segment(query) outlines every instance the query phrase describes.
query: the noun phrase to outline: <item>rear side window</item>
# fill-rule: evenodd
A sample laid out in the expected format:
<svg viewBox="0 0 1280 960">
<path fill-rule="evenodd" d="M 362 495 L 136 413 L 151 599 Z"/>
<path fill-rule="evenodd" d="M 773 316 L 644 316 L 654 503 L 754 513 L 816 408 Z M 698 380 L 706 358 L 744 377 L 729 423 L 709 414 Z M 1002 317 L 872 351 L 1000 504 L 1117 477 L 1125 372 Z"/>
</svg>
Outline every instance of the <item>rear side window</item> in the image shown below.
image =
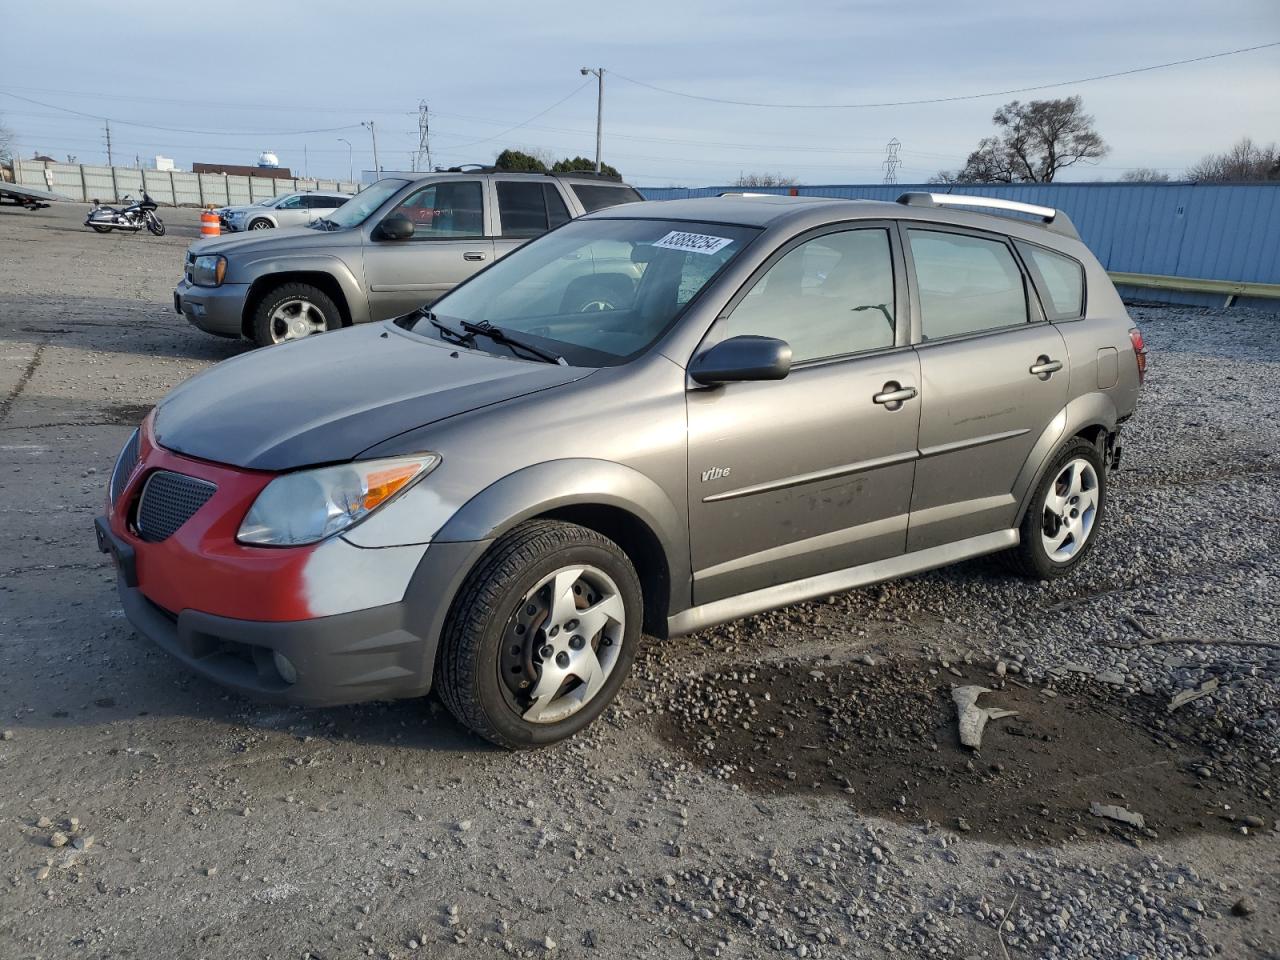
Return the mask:
<svg viewBox="0 0 1280 960">
<path fill-rule="evenodd" d="M 1084 276 L 1082 264 L 1072 258 L 1031 244 L 1017 242 L 1018 249 L 1037 275 L 1040 289 L 1047 302 L 1043 304 L 1050 319 L 1059 320 L 1075 319 L 1082 316 L 1084 304 Z"/>
<path fill-rule="evenodd" d="M 548 230 L 546 195 L 541 182 L 499 181 L 497 185 L 498 204 L 503 236 L 521 238 L 537 237 Z"/>
<path fill-rule="evenodd" d="M 570 187 L 587 213 L 616 205 L 640 201 L 644 198 L 631 187 L 619 185 L 585 184 L 575 183 Z"/>
<path fill-rule="evenodd" d="M 555 185 L 544 182 L 543 187 L 546 196 L 548 220 L 548 228 L 554 228 L 572 219 L 564 201 Z"/>
<path fill-rule="evenodd" d="M 927 340 L 960 335 L 1024 323 L 1029 319 L 1024 279 L 1011 250 L 1004 242 L 967 235 L 911 229 L 908 234 L 920 298 L 923 338 Z"/>
</svg>

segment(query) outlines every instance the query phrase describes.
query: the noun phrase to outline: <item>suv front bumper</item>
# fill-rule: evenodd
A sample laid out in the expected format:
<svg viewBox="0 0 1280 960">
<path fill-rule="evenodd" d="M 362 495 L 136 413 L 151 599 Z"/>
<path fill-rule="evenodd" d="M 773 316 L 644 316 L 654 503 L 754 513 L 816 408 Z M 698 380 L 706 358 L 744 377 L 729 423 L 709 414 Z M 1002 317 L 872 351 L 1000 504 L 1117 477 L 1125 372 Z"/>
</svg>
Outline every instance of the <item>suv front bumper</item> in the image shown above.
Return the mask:
<svg viewBox="0 0 1280 960">
<path fill-rule="evenodd" d="M 243 312 L 249 289 L 249 284 L 226 283 L 218 287 L 202 287 L 194 285 L 184 278 L 175 289 L 173 295 L 175 312 L 184 316 L 191 324 L 204 331 L 219 336 L 238 338 L 242 336 Z"/>
</svg>

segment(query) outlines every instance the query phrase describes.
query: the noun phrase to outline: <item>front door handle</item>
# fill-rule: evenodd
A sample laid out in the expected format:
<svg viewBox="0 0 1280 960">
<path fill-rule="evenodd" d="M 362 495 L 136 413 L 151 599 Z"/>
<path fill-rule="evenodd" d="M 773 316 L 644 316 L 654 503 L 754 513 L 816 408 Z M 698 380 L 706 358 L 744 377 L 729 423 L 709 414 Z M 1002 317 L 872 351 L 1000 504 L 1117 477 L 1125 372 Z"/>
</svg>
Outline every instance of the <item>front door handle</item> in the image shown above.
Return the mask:
<svg viewBox="0 0 1280 960">
<path fill-rule="evenodd" d="M 1029 373 L 1038 377 L 1042 380 L 1048 380 L 1052 374 L 1062 369 L 1063 365 L 1062 361 L 1052 360 L 1046 355 L 1042 355 L 1037 358 L 1037 362 L 1029 368 Z"/>
<path fill-rule="evenodd" d="M 486 255 L 482 252 L 465 252 L 463 255 L 464 260 L 476 262 L 483 261 L 486 259 Z"/>
<path fill-rule="evenodd" d="M 883 405 L 889 410 L 893 411 L 901 408 L 904 402 L 915 398 L 918 392 L 915 388 L 910 386 L 904 387 L 894 380 L 884 384 L 883 391 L 872 396 L 873 402 Z"/>
</svg>

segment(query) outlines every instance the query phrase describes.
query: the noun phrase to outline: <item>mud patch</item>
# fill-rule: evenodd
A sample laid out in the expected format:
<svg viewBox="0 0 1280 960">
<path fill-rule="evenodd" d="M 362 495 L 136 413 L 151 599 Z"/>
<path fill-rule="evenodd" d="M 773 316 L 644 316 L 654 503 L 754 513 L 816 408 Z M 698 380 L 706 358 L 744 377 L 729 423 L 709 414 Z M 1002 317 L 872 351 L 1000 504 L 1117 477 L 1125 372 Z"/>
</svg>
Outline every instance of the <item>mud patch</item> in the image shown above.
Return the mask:
<svg viewBox="0 0 1280 960">
<path fill-rule="evenodd" d="M 106 424 L 133 426 L 139 425 L 146 416 L 153 408 L 155 404 L 114 404 L 102 408 L 102 422 Z"/>
<path fill-rule="evenodd" d="M 933 821 L 951 829 L 1005 842 L 1026 843 L 1105 838 L 1145 842 L 1205 831 L 1238 836 L 1245 817 L 1261 817 L 1270 829 L 1276 815 L 1276 776 L 1263 764 L 1255 764 L 1245 744 L 1225 744 L 1225 733 L 1189 710 L 1168 717 L 1163 697 L 1124 696 L 1090 679 L 1066 679 L 1051 690 L 999 678 L 976 668 L 952 671 L 917 661 L 874 665 L 795 661 L 757 664 L 695 677 L 681 684 L 660 722 L 661 736 L 713 773 L 759 793 L 843 797 L 861 812 L 911 822 Z M 951 688 L 969 682 L 992 688 L 981 705 L 1019 711 L 1017 716 L 988 723 L 978 753 L 960 745 Z M 1089 813 L 1093 802 L 1141 813 L 1145 826 L 1118 823 Z"/>
</svg>

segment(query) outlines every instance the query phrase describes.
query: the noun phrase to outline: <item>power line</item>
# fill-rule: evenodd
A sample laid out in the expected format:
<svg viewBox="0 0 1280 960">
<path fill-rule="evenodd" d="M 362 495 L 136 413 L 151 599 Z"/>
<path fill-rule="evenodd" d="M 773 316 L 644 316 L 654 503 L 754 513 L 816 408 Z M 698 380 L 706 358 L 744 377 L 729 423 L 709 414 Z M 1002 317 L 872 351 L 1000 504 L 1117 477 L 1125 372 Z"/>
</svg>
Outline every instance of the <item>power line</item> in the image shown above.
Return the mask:
<svg viewBox="0 0 1280 960">
<path fill-rule="evenodd" d="M 591 83 L 590 79 L 577 87 L 567 95 L 526 120 L 490 137 L 455 145 L 449 149 L 455 150 L 490 142 L 505 136 L 510 133 L 525 126 L 559 106 L 570 99 Z"/>
<path fill-rule="evenodd" d="M 701 95 L 674 90 L 631 78 L 611 70 L 619 78 L 636 85 L 669 95 L 708 102 L 731 105 L 783 109 L 853 109 L 895 107 L 947 103 L 1038 91 L 1052 88 L 1121 77 L 1242 54 L 1279 46 L 1280 40 L 1249 47 L 1064 81 L 980 93 L 896 101 L 837 104 L 795 104 L 742 101 Z"/>
</svg>

